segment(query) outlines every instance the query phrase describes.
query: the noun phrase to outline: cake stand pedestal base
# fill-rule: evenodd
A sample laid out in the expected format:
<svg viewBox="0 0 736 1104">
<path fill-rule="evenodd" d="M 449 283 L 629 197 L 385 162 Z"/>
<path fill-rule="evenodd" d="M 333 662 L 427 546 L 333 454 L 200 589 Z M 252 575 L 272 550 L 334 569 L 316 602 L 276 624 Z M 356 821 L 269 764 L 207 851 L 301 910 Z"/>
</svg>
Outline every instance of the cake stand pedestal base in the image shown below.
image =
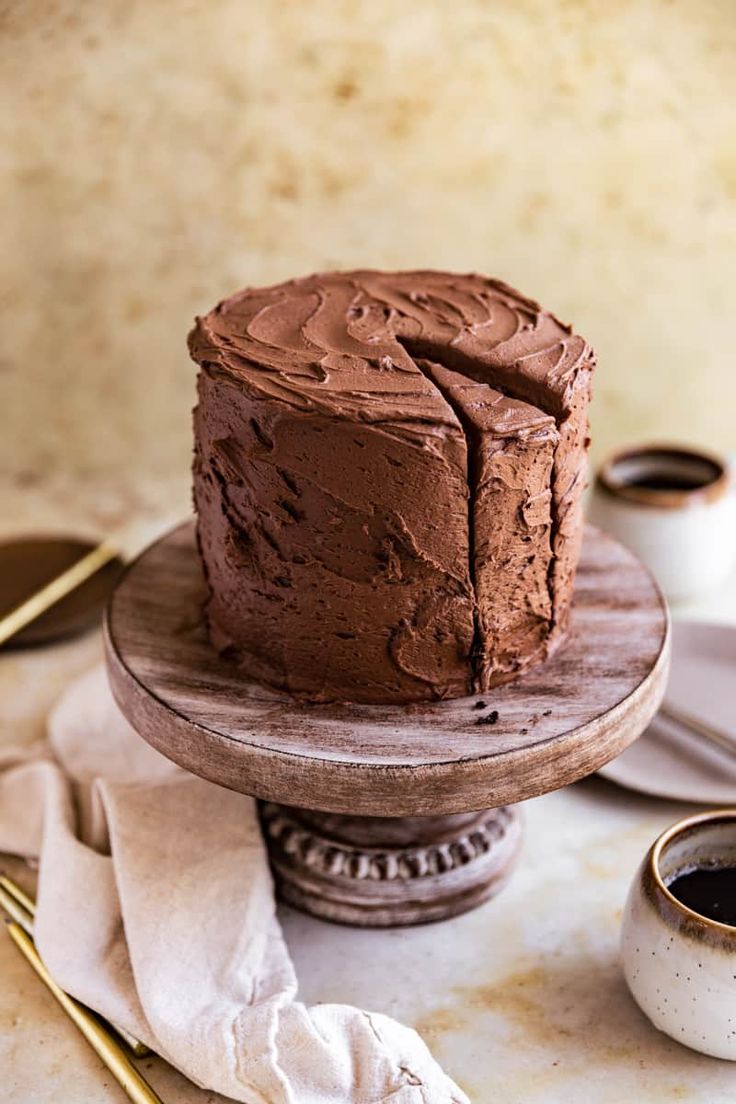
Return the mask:
<svg viewBox="0 0 736 1104">
<path fill-rule="evenodd" d="M 261 804 L 261 816 L 272 865 L 281 898 L 293 906 L 324 919 L 363 927 L 382 927 L 417 924 L 449 918 L 482 904 L 502 888 L 512 871 L 521 844 L 521 816 L 516 808 L 508 807 L 444 816 L 392 818 L 349 816 L 303 810 L 272 803 Z"/>
</svg>

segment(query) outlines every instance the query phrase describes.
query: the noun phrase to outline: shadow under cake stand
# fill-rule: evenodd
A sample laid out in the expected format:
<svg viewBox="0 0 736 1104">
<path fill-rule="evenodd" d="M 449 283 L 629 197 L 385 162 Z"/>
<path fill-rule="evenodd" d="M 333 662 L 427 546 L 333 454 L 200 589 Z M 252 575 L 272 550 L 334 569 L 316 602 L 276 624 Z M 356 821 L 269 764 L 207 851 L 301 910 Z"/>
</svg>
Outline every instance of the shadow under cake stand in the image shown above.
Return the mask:
<svg viewBox="0 0 736 1104">
<path fill-rule="evenodd" d="M 210 646 L 201 614 L 205 590 L 192 524 L 187 522 L 149 547 L 129 566 L 111 598 L 106 619 L 106 659 L 113 693 L 125 717 L 153 747 L 191 772 L 226 787 L 261 799 L 261 817 L 281 898 L 303 910 L 334 921 L 376 927 L 440 920 L 476 906 L 497 892 L 510 873 L 520 848 L 521 818 L 513 804 L 581 779 L 620 753 L 644 730 L 663 697 L 669 661 L 669 622 L 665 603 L 650 574 L 630 552 L 600 531 L 587 526 L 576 584 L 570 638 L 549 660 L 513 682 L 480 696 L 403 706 L 306 705 L 247 681 Z"/>
</svg>

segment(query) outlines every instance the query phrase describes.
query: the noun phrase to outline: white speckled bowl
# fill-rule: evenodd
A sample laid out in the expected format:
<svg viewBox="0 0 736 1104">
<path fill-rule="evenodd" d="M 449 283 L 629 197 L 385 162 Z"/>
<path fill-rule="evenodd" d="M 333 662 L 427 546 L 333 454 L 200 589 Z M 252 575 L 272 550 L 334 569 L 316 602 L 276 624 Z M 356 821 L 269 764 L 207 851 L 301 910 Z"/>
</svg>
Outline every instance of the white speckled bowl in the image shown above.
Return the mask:
<svg viewBox="0 0 736 1104">
<path fill-rule="evenodd" d="M 736 808 L 697 814 L 676 823 L 657 839 L 643 861 L 632 884 L 624 912 L 621 948 L 625 976 L 631 993 L 654 1026 L 690 1048 L 720 1058 L 736 1060 L 736 928 L 699 915 L 676 899 L 666 887 L 679 874 L 693 867 L 709 864 L 736 865 Z"/>
</svg>

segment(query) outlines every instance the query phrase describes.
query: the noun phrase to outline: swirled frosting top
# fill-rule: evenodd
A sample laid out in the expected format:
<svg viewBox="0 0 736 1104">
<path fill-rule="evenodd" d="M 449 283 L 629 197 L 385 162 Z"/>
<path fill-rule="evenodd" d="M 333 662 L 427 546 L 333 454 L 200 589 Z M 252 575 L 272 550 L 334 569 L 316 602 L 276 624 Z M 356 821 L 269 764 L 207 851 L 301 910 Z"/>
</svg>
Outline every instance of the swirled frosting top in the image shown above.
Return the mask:
<svg viewBox="0 0 736 1104">
<path fill-rule="evenodd" d="M 189 340 L 192 357 L 201 365 L 233 375 L 247 388 L 305 409 L 314 408 L 367 421 L 455 424 L 455 415 L 415 358 L 436 360 L 455 372 L 503 393 L 492 395 L 504 434 L 532 428 L 530 403 L 551 415 L 564 415 L 569 411 L 571 391 L 578 367 L 593 356 L 586 342 L 536 303 L 499 281 L 475 274 L 459 275 L 433 271 L 385 272 L 364 270 L 318 274 L 268 287 L 240 291 L 197 320 Z M 504 396 L 524 402 L 505 404 Z"/>
</svg>

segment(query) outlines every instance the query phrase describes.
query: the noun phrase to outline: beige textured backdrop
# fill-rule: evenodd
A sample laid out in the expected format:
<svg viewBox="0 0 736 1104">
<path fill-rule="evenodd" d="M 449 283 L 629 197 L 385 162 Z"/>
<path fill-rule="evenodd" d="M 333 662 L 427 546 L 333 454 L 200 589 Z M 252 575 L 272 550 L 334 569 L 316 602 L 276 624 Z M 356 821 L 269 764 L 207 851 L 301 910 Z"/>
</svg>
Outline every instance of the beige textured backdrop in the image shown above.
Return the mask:
<svg viewBox="0 0 736 1104">
<path fill-rule="evenodd" d="M 0 144 L 5 228 L 0 263 L 3 292 L 2 357 L 3 467 L 23 490 L 66 481 L 78 496 L 97 494 L 106 525 L 133 508 L 186 507 L 193 372 L 183 345 L 192 315 L 234 288 L 332 266 L 444 266 L 499 274 L 571 320 L 598 348 L 601 363 L 593 419 L 597 454 L 622 440 L 663 435 L 735 447 L 736 372 L 732 363 L 736 242 L 736 8 L 732 0 L 653 0 L 403 1 L 167 0 L 20 0 L 0 5 Z"/>
</svg>

